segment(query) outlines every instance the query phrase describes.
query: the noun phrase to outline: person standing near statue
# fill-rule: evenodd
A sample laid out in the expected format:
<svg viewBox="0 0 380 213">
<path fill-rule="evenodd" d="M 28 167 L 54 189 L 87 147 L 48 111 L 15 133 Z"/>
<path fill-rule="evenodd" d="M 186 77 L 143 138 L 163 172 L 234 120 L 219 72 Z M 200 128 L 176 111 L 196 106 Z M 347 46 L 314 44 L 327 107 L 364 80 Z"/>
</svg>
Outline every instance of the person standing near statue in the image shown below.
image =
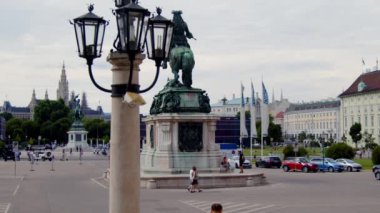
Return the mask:
<svg viewBox="0 0 380 213">
<path fill-rule="evenodd" d="M 195 166 L 194 165 L 190 171 L 190 177 L 191 185 L 190 192 L 193 193 L 197 191 L 200 192 L 202 192 L 201 188 L 200 190 L 199 188 L 198 177 L 199 179 L 198 172 Z"/>
<path fill-rule="evenodd" d="M 238 173 L 243 173 L 243 166 L 245 159 L 245 158 L 242 151 L 239 151 L 239 162 L 240 172 Z"/>
</svg>

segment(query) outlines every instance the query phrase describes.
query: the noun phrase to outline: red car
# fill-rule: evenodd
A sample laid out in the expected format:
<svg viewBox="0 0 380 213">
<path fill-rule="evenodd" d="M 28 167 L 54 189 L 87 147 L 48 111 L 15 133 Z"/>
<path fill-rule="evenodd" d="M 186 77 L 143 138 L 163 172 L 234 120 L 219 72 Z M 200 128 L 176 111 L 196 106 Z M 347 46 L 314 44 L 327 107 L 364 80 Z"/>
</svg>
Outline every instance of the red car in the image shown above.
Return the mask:
<svg viewBox="0 0 380 213">
<path fill-rule="evenodd" d="M 318 170 L 318 166 L 315 164 L 311 163 L 306 159 L 303 157 L 291 157 L 284 161 L 282 164 L 283 171 L 287 172 L 290 171 L 295 171 L 310 172 L 308 171 L 317 172 Z"/>
</svg>

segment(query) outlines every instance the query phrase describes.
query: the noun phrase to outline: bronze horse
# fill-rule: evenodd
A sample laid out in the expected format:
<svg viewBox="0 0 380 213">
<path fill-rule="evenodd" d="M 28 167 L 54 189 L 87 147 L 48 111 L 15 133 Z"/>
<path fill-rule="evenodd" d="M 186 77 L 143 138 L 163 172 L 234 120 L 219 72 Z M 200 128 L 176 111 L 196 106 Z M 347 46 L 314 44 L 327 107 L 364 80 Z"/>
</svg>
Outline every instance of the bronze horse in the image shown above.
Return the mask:
<svg viewBox="0 0 380 213">
<path fill-rule="evenodd" d="M 182 70 L 182 82 L 185 86 L 190 88 L 192 84 L 192 71 L 195 65 L 194 56 L 192 51 L 187 41 L 187 37 L 188 39 L 194 38 L 190 32 L 186 23 L 181 17 L 182 11 L 173 11 L 173 20 L 174 24 L 173 35 L 170 51 L 169 59 L 171 68 L 174 75 L 174 80 L 178 82 L 179 76 L 179 71 Z"/>
</svg>

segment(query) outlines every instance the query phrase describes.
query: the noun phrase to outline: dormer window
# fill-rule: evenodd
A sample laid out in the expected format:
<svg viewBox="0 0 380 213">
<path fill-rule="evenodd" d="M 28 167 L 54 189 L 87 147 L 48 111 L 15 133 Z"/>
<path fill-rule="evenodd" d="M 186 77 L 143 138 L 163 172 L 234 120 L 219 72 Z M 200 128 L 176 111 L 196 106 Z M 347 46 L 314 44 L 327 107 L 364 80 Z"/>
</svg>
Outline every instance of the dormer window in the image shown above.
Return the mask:
<svg viewBox="0 0 380 213">
<path fill-rule="evenodd" d="M 359 85 L 358 83 L 358 92 L 362 92 L 367 86 L 363 81 L 360 81 Z"/>
</svg>

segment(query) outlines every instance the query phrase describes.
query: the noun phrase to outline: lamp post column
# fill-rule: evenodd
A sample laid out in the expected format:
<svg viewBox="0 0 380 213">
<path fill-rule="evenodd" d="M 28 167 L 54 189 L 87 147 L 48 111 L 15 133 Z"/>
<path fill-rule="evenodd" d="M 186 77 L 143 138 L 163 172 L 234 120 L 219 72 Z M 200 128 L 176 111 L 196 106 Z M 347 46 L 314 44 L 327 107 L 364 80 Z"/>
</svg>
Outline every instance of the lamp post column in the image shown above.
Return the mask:
<svg viewBox="0 0 380 213">
<path fill-rule="evenodd" d="M 110 213 L 140 213 L 140 145 L 139 140 L 140 136 L 139 127 L 140 123 L 139 116 L 139 106 L 130 104 L 123 102 L 123 96 L 119 97 L 112 96 L 111 133 L 110 166 L 109 210 Z M 115 52 L 111 52 L 107 59 L 108 62 L 112 64 L 112 85 L 127 84 L 130 74 L 130 62 L 127 54 Z M 146 56 L 140 54 L 135 57 L 132 84 L 139 84 L 138 79 L 139 66 Z"/>
</svg>

